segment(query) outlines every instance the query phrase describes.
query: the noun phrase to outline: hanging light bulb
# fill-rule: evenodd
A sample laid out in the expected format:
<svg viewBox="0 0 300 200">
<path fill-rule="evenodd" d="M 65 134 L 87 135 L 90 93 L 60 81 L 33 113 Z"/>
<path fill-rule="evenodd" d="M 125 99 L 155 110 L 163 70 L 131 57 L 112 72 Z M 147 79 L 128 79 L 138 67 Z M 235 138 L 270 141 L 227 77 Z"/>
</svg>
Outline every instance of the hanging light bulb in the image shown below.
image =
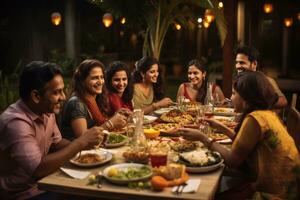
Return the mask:
<svg viewBox="0 0 300 200">
<path fill-rule="evenodd" d="M 203 20 L 200 16 L 197 20 L 198 23 L 202 23 Z"/>
<path fill-rule="evenodd" d="M 105 13 L 103 16 L 102 21 L 105 27 L 107 27 L 107 28 L 111 26 L 113 22 L 113 16 L 109 13 Z"/>
<path fill-rule="evenodd" d="M 204 16 L 206 21 L 209 23 L 211 23 L 215 18 L 213 11 L 210 9 L 206 9 L 205 12 Z"/>
<path fill-rule="evenodd" d="M 300 11 L 297 15 L 297 18 L 300 22 Z"/>
<path fill-rule="evenodd" d="M 220 9 L 224 7 L 222 6 L 224 6 L 222 1 L 221 0 L 218 4 L 218 8 Z"/>
<path fill-rule="evenodd" d="M 175 23 L 175 27 L 177 31 L 178 29 L 178 31 L 181 30 L 181 25 L 179 23 Z"/>
<path fill-rule="evenodd" d="M 284 21 L 284 25 L 287 27 L 291 27 L 293 23 L 293 19 L 291 18 L 285 18 Z"/>
<path fill-rule="evenodd" d="M 211 25 L 210 24 L 208 21 L 204 20 L 203 22 L 203 26 L 206 28 L 207 28 Z"/>
<path fill-rule="evenodd" d="M 273 5 L 270 3 L 266 3 L 263 5 L 263 9 L 266 14 L 268 14 L 272 12 L 273 10 Z"/>
<path fill-rule="evenodd" d="M 58 26 L 61 22 L 62 18 L 60 13 L 58 12 L 53 12 L 51 15 L 51 21 L 53 25 Z"/>
<path fill-rule="evenodd" d="M 122 17 L 120 21 L 121 24 L 125 24 L 126 22 L 126 18 L 124 17 Z"/>
</svg>

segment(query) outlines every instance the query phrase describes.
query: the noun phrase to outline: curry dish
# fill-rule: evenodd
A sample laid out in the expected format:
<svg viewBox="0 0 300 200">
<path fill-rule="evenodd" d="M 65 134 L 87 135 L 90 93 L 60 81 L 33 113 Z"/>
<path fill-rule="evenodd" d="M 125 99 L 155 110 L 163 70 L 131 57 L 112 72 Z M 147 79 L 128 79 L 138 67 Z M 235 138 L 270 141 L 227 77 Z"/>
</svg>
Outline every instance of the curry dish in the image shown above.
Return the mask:
<svg viewBox="0 0 300 200">
<path fill-rule="evenodd" d="M 97 154 L 88 153 L 86 154 L 81 155 L 75 159 L 75 161 L 81 163 L 90 164 L 94 163 L 101 162 L 105 159 L 104 156 L 101 156 Z"/>
</svg>

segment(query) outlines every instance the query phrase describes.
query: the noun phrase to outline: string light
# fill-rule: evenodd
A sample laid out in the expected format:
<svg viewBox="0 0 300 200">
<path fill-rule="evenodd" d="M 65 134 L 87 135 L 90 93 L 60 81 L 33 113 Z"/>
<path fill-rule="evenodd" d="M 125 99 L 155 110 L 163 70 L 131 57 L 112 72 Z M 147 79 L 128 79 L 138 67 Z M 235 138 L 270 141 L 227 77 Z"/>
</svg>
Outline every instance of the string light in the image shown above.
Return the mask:
<svg viewBox="0 0 300 200">
<path fill-rule="evenodd" d="M 222 6 L 224 6 L 222 1 L 221 0 L 218 4 L 218 8 L 220 9 L 224 7 Z"/>
<path fill-rule="evenodd" d="M 181 30 L 181 25 L 177 23 L 175 23 L 175 26 L 176 30 L 179 30 L 177 31 Z"/>
<path fill-rule="evenodd" d="M 126 22 L 126 18 L 124 17 L 122 17 L 120 21 L 122 23 L 120 24 L 125 24 Z"/>
</svg>

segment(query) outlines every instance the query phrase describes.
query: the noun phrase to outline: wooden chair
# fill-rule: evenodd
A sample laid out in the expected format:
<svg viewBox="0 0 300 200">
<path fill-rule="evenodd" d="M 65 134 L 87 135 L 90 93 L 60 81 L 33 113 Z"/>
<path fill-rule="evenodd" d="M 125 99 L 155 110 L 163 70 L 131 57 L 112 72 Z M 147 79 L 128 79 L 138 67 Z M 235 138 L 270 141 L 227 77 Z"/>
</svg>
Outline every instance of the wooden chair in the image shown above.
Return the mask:
<svg viewBox="0 0 300 200">
<path fill-rule="evenodd" d="M 297 147 L 297 148 L 300 153 L 300 114 L 298 110 L 294 107 L 290 107 L 289 110 L 287 120 L 287 130 L 289 133 L 293 138 Z"/>
<path fill-rule="evenodd" d="M 293 108 L 296 108 L 297 102 L 297 98 L 298 94 L 297 93 L 293 93 L 292 96 L 291 105 L 289 105 Z"/>
</svg>

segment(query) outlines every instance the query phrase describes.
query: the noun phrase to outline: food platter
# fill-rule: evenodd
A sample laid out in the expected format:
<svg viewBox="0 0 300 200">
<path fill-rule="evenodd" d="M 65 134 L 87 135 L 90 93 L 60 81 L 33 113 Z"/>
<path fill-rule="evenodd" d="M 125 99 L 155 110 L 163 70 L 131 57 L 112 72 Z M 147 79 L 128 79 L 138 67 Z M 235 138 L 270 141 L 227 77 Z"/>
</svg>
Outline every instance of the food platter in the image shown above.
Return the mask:
<svg viewBox="0 0 300 200">
<path fill-rule="evenodd" d="M 213 131 L 209 133 L 208 132 L 207 136 L 215 141 L 221 141 L 229 139 L 230 138 L 226 135 L 222 133 L 214 132 Z"/>
<path fill-rule="evenodd" d="M 98 166 L 104 164 L 108 162 L 112 159 L 113 156 L 111 152 L 100 150 L 88 150 L 86 151 L 82 151 L 79 155 L 79 153 L 74 157 L 71 160 L 70 158 L 70 163 L 80 167 L 93 167 Z M 92 159 L 90 160 L 96 162 L 89 162 L 88 159 L 84 161 L 82 160 L 80 162 L 80 157 L 79 157 L 80 155 L 82 159 L 84 157 L 81 156 L 91 156 Z M 94 160 L 92 157 L 96 155 L 98 159 Z M 81 162 L 82 161 L 84 162 Z"/>
<path fill-rule="evenodd" d="M 214 120 L 215 119 L 228 127 L 234 129 L 236 127 L 237 123 L 235 120 L 235 117 L 233 116 L 214 116 Z"/>
<path fill-rule="evenodd" d="M 222 140 L 216 141 L 217 142 L 221 144 L 231 144 L 232 142 L 233 141 L 229 138 L 225 139 Z"/>
<path fill-rule="evenodd" d="M 169 123 L 178 123 L 183 125 L 185 124 L 189 124 L 193 123 L 195 119 L 194 118 L 192 115 L 180 111 L 175 109 L 161 115 L 160 118 L 163 121 Z"/>
<path fill-rule="evenodd" d="M 198 146 L 196 142 L 191 141 L 187 140 L 179 140 L 175 141 L 169 142 L 169 144 L 172 150 L 176 152 L 186 152 L 195 150 Z"/>
<path fill-rule="evenodd" d="M 149 115 L 144 115 L 144 119 L 143 124 L 148 124 L 153 123 L 156 119 L 157 121 L 157 117 Z"/>
<path fill-rule="evenodd" d="M 218 152 L 216 152 L 209 150 L 205 148 L 201 148 L 194 151 L 181 153 L 179 154 L 179 158 L 178 162 L 186 165 L 186 170 L 187 172 L 196 173 L 202 173 L 209 172 L 215 170 L 221 166 L 223 162 L 223 160 Z"/>
<path fill-rule="evenodd" d="M 104 169 L 103 174 L 104 177 L 109 181 L 115 184 L 126 184 L 130 182 L 142 181 L 145 180 L 149 179 L 152 175 L 153 173 L 151 167 L 147 165 L 142 164 L 130 163 L 125 163 L 123 164 L 116 164 L 108 167 Z"/>
<path fill-rule="evenodd" d="M 216 107 L 214 109 L 214 115 L 225 116 L 234 116 L 237 114 L 233 111 L 235 110 L 232 108 Z"/>
<path fill-rule="evenodd" d="M 171 135 L 171 136 L 175 134 L 177 131 L 177 129 L 181 127 L 181 125 L 177 123 L 159 123 L 152 126 L 152 127 L 156 129 L 160 130 L 161 134 L 159 135 L 163 136 L 167 134 L 167 135 Z"/>
<path fill-rule="evenodd" d="M 125 128 L 118 129 L 114 129 L 110 131 L 110 133 L 121 134 L 125 134 L 126 132 L 126 128 L 124 127 Z"/>
<path fill-rule="evenodd" d="M 155 114 L 159 116 L 170 111 L 174 109 L 176 109 L 176 107 L 172 106 L 165 108 L 161 108 L 157 110 L 154 111 L 154 115 Z"/>
<path fill-rule="evenodd" d="M 186 171 L 192 173 L 204 173 L 213 171 L 217 169 L 223 164 L 224 160 L 222 159 L 221 161 L 215 164 L 209 166 L 199 167 L 186 167 Z"/>
<path fill-rule="evenodd" d="M 121 134 L 120 134 L 113 133 L 109 134 L 107 139 L 105 143 L 105 147 L 108 148 L 113 148 L 122 146 L 126 144 L 127 142 L 127 137 Z"/>
</svg>

